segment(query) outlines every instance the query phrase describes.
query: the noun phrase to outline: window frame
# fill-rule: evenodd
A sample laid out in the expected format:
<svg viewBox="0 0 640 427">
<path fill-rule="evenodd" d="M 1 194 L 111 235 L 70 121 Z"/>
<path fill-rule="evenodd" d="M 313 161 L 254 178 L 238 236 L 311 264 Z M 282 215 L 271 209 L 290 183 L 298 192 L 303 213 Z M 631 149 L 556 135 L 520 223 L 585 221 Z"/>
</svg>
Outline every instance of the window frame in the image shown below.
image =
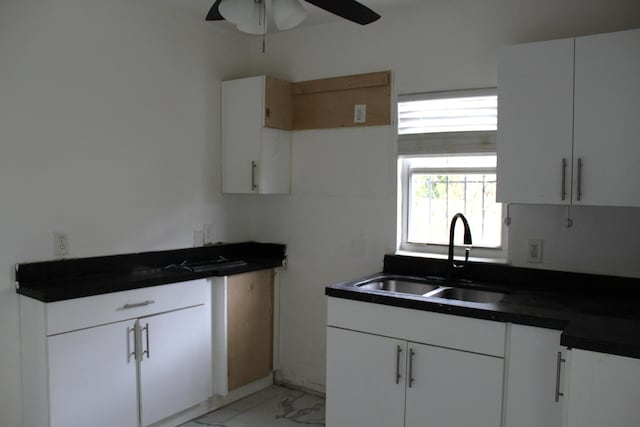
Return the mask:
<svg viewBox="0 0 640 427">
<path fill-rule="evenodd" d="M 466 131 L 461 132 L 426 133 L 422 134 L 397 134 L 398 142 L 398 210 L 397 214 L 398 222 L 396 254 L 407 253 L 413 255 L 425 255 L 439 257 L 446 257 L 448 252 L 448 244 L 428 243 L 416 243 L 408 241 L 410 195 L 409 191 L 411 174 L 409 172 L 410 159 L 415 158 L 455 156 L 496 155 L 496 137 L 497 131 Z M 472 246 L 471 259 L 482 260 L 489 260 L 495 262 L 507 262 L 508 228 L 504 223 L 507 209 L 504 203 L 502 207 L 501 236 L 501 244 L 496 248 Z M 493 88 L 422 94 L 402 95 L 398 97 L 398 103 L 415 100 L 490 95 L 497 95 L 497 90 Z M 483 170 L 497 172 L 492 168 L 444 168 L 442 172 L 459 173 L 468 170 L 474 173 Z M 432 173 L 435 169 L 427 168 L 428 173 Z M 419 174 L 419 168 L 412 171 Z M 460 242 L 455 242 L 458 247 Z"/>
</svg>

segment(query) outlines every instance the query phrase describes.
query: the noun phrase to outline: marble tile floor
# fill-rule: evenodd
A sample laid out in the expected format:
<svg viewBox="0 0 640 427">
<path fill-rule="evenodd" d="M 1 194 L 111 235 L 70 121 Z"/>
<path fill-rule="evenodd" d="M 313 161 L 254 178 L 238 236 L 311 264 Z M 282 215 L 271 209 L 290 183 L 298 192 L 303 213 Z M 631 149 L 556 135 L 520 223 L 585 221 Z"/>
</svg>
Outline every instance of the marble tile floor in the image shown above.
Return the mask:
<svg viewBox="0 0 640 427">
<path fill-rule="evenodd" d="M 230 405 L 209 413 L 201 417 L 180 426 L 183 427 L 200 427 L 204 426 L 225 427 L 292 427 L 304 425 L 309 426 L 325 426 L 325 402 L 323 398 L 300 391 L 277 386 L 272 386 L 266 389 L 249 396 Z"/>
</svg>

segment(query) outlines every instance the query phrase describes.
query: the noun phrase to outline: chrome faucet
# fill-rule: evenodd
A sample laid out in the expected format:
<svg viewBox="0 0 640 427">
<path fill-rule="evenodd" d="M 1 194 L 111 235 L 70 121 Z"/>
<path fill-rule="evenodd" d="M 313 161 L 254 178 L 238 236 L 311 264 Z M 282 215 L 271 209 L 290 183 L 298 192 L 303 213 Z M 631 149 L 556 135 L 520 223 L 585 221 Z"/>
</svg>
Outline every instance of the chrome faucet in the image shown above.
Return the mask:
<svg viewBox="0 0 640 427">
<path fill-rule="evenodd" d="M 452 275 L 453 271 L 464 267 L 468 261 L 470 251 L 472 243 L 471 231 L 467 220 L 462 213 L 457 213 L 452 219 L 450 227 L 450 236 L 448 250 L 448 264 L 450 268 L 450 275 Z M 462 220 L 464 228 L 464 245 L 466 246 L 465 251 L 465 259 L 463 264 L 456 264 L 454 257 L 454 239 L 456 223 L 458 219 Z"/>
</svg>

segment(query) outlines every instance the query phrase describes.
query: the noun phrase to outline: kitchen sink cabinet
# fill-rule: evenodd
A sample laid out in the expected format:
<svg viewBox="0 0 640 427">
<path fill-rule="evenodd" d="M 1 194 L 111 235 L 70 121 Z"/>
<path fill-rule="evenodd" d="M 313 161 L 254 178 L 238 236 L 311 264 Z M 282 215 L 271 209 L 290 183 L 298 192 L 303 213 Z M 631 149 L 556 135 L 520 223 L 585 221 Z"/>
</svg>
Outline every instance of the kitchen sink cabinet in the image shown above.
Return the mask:
<svg viewBox="0 0 640 427">
<path fill-rule="evenodd" d="M 499 111 L 498 140 L 498 176 L 497 199 L 502 202 L 572 205 L 625 206 L 640 206 L 640 190 L 635 184 L 639 177 L 633 161 L 640 156 L 640 148 L 636 142 L 640 136 L 636 121 L 640 108 L 637 102 L 640 92 L 640 29 L 620 32 L 512 46 L 504 49 L 500 56 L 498 79 Z"/>
<path fill-rule="evenodd" d="M 290 192 L 290 174 L 291 148 L 290 131 L 293 117 L 291 83 L 264 76 L 247 78 L 222 82 L 221 91 L 222 184 L 222 193 L 249 194 L 286 194 Z"/>
<path fill-rule="evenodd" d="M 327 330 L 326 422 L 327 427 L 347 426 L 354 427 L 387 426 L 404 426 L 404 415 L 407 341 L 330 327 Z"/>
<path fill-rule="evenodd" d="M 640 359 L 631 358 L 575 349 L 567 351 L 567 389 L 564 427 L 630 427 L 640 425 L 640 407 L 637 402 L 640 394 Z"/>
<path fill-rule="evenodd" d="M 494 322 L 405 309 L 373 304 L 329 298 L 327 341 L 327 427 L 346 426 L 397 425 L 411 427 L 454 425 L 458 427 L 494 427 L 501 424 L 504 362 L 504 324 Z M 485 349 L 487 354 L 476 352 Z"/>
<path fill-rule="evenodd" d="M 505 427 L 561 427 L 565 399 L 566 349 L 560 345 L 560 339 L 561 331 L 515 324 L 510 324 L 506 366 L 505 403 Z"/>
<path fill-rule="evenodd" d="M 137 427 L 150 425 L 206 401 L 211 394 L 211 314 L 210 307 L 211 289 L 206 279 L 49 303 L 45 303 L 20 295 L 20 309 L 22 334 L 24 426 L 52 427 L 109 426 Z"/>
</svg>

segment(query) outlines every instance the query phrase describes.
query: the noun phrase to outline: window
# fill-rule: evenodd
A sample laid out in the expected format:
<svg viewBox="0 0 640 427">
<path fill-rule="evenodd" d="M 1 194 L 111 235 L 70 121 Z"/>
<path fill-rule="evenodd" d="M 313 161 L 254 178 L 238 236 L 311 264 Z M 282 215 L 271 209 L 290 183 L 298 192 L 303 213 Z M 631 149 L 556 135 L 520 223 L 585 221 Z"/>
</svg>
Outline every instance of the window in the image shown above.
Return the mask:
<svg viewBox="0 0 640 427">
<path fill-rule="evenodd" d="M 470 223 L 473 240 L 472 256 L 495 258 L 506 258 L 506 240 L 502 228 L 502 205 L 496 202 L 496 162 L 495 137 L 497 125 L 497 97 L 494 90 L 483 90 L 407 96 L 401 98 L 398 104 L 399 162 L 399 250 L 415 252 L 446 253 L 449 240 L 449 229 L 452 217 L 459 212 L 463 213 Z M 457 227 L 456 244 L 462 243 L 462 227 Z"/>
</svg>

